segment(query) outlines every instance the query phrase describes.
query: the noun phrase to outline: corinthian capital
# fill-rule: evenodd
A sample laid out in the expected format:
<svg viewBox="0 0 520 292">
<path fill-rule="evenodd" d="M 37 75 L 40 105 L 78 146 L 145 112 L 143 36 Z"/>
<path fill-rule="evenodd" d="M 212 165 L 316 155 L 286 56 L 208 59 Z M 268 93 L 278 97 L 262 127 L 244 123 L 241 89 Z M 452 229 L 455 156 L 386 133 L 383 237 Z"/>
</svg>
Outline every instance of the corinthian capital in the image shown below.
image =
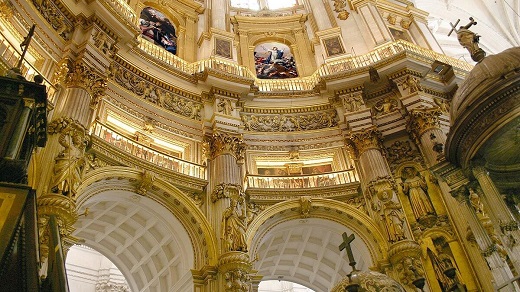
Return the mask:
<svg viewBox="0 0 520 292">
<path fill-rule="evenodd" d="M 237 162 L 242 162 L 245 154 L 246 146 L 241 137 L 234 136 L 224 133 L 217 132 L 212 135 L 212 137 L 206 142 L 209 147 L 209 157 L 213 159 L 214 158 L 219 155 L 228 154 L 233 155 L 237 160 Z"/>
<path fill-rule="evenodd" d="M 381 132 L 374 127 L 372 127 L 358 132 L 352 133 L 348 139 L 348 143 L 353 147 L 357 157 L 369 149 L 375 149 L 380 150 L 382 149 L 381 144 Z"/>
<path fill-rule="evenodd" d="M 69 67 L 68 72 L 65 77 L 65 84 L 69 87 L 80 87 L 84 89 L 91 95 L 92 99 L 90 105 L 92 108 L 96 106 L 104 95 L 107 86 L 106 77 L 97 72 L 93 70 L 83 62 L 79 61 Z"/>
<path fill-rule="evenodd" d="M 439 108 L 428 108 L 426 109 L 415 109 L 411 110 L 410 114 L 411 116 L 408 125 L 408 130 L 418 138 L 419 138 L 428 130 L 434 128 L 440 128 L 439 116 L 443 113 Z"/>
</svg>

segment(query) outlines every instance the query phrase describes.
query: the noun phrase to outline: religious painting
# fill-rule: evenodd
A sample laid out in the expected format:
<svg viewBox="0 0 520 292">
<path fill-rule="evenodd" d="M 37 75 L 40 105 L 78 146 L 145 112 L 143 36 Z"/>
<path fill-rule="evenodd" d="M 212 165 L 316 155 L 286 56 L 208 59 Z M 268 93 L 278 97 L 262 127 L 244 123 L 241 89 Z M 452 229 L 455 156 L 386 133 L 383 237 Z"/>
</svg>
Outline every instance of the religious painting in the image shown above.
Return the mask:
<svg viewBox="0 0 520 292">
<path fill-rule="evenodd" d="M 176 31 L 174 26 L 171 22 L 164 14 L 159 11 L 155 9 L 150 7 L 146 7 L 141 11 L 140 16 L 139 25 L 141 32 L 142 37 L 160 46 L 161 46 L 169 52 L 173 54 L 177 54 L 177 40 Z"/>
<path fill-rule="evenodd" d="M 266 42 L 256 46 L 254 50 L 255 70 L 256 70 L 257 78 L 264 79 L 281 79 L 298 77 L 295 60 L 288 46 L 282 43 L 276 42 Z"/>
<path fill-rule="evenodd" d="M 279 168 L 273 167 L 269 167 L 271 168 L 258 168 L 258 173 L 259 175 L 270 176 L 286 176 L 288 175 L 287 170 L 285 167 L 277 167 Z"/>
<path fill-rule="evenodd" d="M 325 39 L 323 41 L 326 51 L 328 57 L 330 57 L 336 55 L 344 54 L 345 52 L 344 48 L 338 35 L 334 37 Z"/>
<path fill-rule="evenodd" d="M 395 41 L 396 40 L 404 40 L 410 42 L 412 42 L 406 31 L 402 31 L 391 27 L 389 27 L 389 29 Z"/>
<path fill-rule="evenodd" d="M 323 164 L 325 165 L 320 165 L 308 166 L 302 167 L 302 170 L 303 174 L 309 175 L 310 174 L 316 174 L 327 173 L 332 172 L 332 165 L 330 164 Z"/>
<path fill-rule="evenodd" d="M 223 39 L 219 38 L 215 38 L 215 53 L 216 55 L 231 59 L 232 58 L 231 49 L 231 42 L 228 40 Z"/>
</svg>

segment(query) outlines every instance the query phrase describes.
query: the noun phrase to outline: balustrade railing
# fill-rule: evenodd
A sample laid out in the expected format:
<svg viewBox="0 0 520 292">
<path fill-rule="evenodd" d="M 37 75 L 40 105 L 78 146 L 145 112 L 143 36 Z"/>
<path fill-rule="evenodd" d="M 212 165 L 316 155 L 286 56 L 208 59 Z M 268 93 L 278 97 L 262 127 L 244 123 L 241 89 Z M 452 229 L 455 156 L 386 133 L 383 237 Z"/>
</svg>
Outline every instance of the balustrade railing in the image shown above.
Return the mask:
<svg viewBox="0 0 520 292">
<path fill-rule="evenodd" d="M 247 184 L 248 188 L 280 189 L 289 189 L 312 188 L 341 185 L 359 182 L 359 177 L 354 169 L 350 169 L 344 171 L 310 175 L 288 176 L 273 176 L 251 175 L 247 175 Z"/>
<path fill-rule="evenodd" d="M 119 0 L 104 0 L 104 4 L 105 3 L 113 9 L 120 16 L 131 24 L 133 24 L 137 23 L 137 17 L 135 13 L 131 7 L 125 1 Z"/>
<path fill-rule="evenodd" d="M 405 41 L 400 40 L 381 46 L 366 54 L 354 56 L 350 56 L 326 62 L 312 75 L 305 77 L 285 79 L 258 79 L 250 69 L 233 61 L 228 61 L 212 56 L 209 58 L 192 63 L 188 63 L 168 52 L 161 47 L 145 40 L 141 39 L 139 47 L 145 52 L 162 61 L 188 74 L 201 73 L 207 70 L 214 70 L 227 74 L 232 78 L 245 78 L 254 80 L 254 83 L 261 92 L 284 91 L 309 91 L 314 89 L 318 86 L 322 79 L 335 74 L 352 71 L 372 66 L 376 63 L 395 56 L 403 52 L 409 54 L 425 61 L 433 63 L 433 61 L 437 60 L 450 65 L 457 69 L 469 72 L 474 66 L 464 61 L 455 59 Z"/>
<path fill-rule="evenodd" d="M 16 67 L 21 57 L 21 53 L 18 49 L 18 47 L 13 45 L 5 36 L 1 31 L 0 33 L 0 57 L 2 62 L 9 68 Z M 34 66 L 25 60 L 23 60 L 20 70 L 23 77 L 28 81 L 33 81 L 34 76 L 38 75 L 43 76 Z M 50 81 L 45 78 L 43 78 L 43 85 L 47 86 L 47 91 L 48 99 L 51 104 L 55 103 L 55 98 L 56 88 Z"/>
<path fill-rule="evenodd" d="M 149 55 L 156 59 L 161 61 L 169 65 L 178 70 L 190 75 L 195 72 L 194 65 L 189 63 L 181 58 L 164 49 L 164 48 L 153 43 L 143 38 L 139 38 L 139 43 L 138 47 Z"/>
<path fill-rule="evenodd" d="M 201 165 L 186 161 L 165 153 L 160 152 L 144 145 L 143 145 L 132 139 L 128 138 L 107 126 L 100 123 L 95 123 L 91 129 L 91 134 L 96 136 L 119 149 L 133 156 L 151 163 L 163 168 L 201 179 L 205 179 L 205 167 Z"/>
</svg>

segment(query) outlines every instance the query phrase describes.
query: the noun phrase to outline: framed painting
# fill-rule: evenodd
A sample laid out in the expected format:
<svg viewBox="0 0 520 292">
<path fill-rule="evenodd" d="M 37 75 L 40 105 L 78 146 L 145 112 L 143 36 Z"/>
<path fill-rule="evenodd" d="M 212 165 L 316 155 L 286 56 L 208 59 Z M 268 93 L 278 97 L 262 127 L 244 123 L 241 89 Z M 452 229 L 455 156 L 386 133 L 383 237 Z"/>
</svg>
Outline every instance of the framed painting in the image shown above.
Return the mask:
<svg viewBox="0 0 520 292">
<path fill-rule="evenodd" d="M 339 36 L 334 36 L 336 37 L 327 38 L 323 40 L 326 52 L 328 57 L 344 54 L 345 52 L 343 45 Z"/>
<path fill-rule="evenodd" d="M 227 58 L 232 59 L 231 41 L 224 39 L 219 38 L 215 38 L 215 54 L 219 56 Z"/>
</svg>

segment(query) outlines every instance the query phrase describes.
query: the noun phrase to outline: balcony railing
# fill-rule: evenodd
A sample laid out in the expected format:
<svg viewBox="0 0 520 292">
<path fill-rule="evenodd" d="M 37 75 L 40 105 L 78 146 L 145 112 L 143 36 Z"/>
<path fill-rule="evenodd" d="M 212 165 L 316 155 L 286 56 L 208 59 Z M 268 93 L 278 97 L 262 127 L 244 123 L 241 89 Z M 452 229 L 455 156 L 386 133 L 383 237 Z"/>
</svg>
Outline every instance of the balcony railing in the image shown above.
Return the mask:
<svg viewBox="0 0 520 292">
<path fill-rule="evenodd" d="M 305 77 L 285 79 L 258 79 L 250 69 L 233 61 L 228 61 L 218 58 L 212 57 L 192 63 L 188 63 L 168 52 L 161 47 L 153 44 L 141 38 L 139 47 L 145 52 L 155 58 L 172 66 L 177 69 L 189 74 L 206 72 L 212 70 L 228 75 L 230 79 L 251 79 L 261 92 L 282 91 L 306 91 L 313 90 L 322 80 L 337 74 L 349 72 L 354 72 L 401 54 L 405 54 L 409 55 L 413 58 L 421 60 L 427 63 L 432 63 L 437 60 L 452 66 L 462 74 L 470 71 L 474 66 L 466 62 L 449 57 L 433 51 L 402 40 L 397 41 L 383 45 L 368 53 L 363 55 L 353 56 L 346 57 L 325 63 L 312 75 Z"/>
<path fill-rule="evenodd" d="M 358 175 L 354 169 L 350 169 L 345 171 L 311 175 L 287 176 L 272 176 L 250 175 L 247 176 L 247 183 L 248 188 L 279 189 L 290 189 L 313 188 L 342 185 L 359 182 Z"/>
<path fill-rule="evenodd" d="M 91 134 L 96 136 L 119 149 L 133 156 L 151 163 L 163 168 L 176 172 L 201 179 L 205 179 L 206 176 L 205 167 L 201 165 L 186 161 L 150 148 L 120 134 L 116 131 L 107 126 L 100 123 L 95 123 L 91 129 Z"/>
<path fill-rule="evenodd" d="M 19 61 L 22 53 L 18 50 L 18 46 L 14 46 L 5 36 L 1 31 L 0 34 L 0 57 L 2 62 L 9 68 L 16 67 Z M 34 66 L 25 60 L 23 60 L 20 70 L 23 77 L 28 81 L 33 81 L 34 76 L 39 75 L 43 76 Z M 51 104 L 54 104 L 55 95 L 56 91 L 56 87 L 52 85 L 50 81 L 44 78 L 42 85 L 46 85 L 48 99 Z"/>
<path fill-rule="evenodd" d="M 136 15 L 134 11 L 125 1 L 117 0 L 104 0 L 104 3 L 113 9 L 116 13 L 118 15 L 128 22 L 129 24 L 133 24 L 137 23 L 137 19 Z"/>
</svg>

